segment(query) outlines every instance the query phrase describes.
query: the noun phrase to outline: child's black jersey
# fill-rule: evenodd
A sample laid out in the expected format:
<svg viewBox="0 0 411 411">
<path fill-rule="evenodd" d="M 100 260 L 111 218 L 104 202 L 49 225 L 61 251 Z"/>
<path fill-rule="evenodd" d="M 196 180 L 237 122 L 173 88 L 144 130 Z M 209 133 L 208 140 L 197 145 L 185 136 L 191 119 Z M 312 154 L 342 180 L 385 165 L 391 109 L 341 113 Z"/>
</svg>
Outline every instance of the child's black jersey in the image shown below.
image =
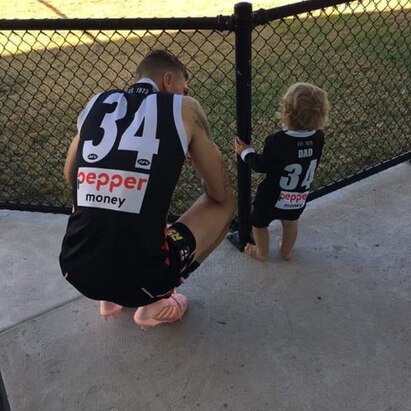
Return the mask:
<svg viewBox="0 0 411 411">
<path fill-rule="evenodd" d="M 262 154 L 251 152 L 245 155 L 244 161 L 255 171 L 267 174 L 258 188 L 254 202 L 255 209 L 268 211 L 273 219 L 296 219 L 304 210 L 308 193 L 321 157 L 324 141 L 323 131 L 301 131 L 283 130 L 267 137 Z"/>
</svg>

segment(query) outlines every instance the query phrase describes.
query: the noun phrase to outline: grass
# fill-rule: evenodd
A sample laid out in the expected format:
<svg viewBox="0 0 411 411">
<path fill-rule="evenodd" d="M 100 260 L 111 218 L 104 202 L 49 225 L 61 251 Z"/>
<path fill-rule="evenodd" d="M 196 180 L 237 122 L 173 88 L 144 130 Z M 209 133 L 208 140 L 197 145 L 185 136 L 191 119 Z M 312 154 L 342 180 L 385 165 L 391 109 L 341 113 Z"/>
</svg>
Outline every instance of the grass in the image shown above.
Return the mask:
<svg viewBox="0 0 411 411">
<path fill-rule="evenodd" d="M 277 106 L 277 96 L 283 93 L 285 85 L 297 81 L 314 82 L 327 90 L 332 104 L 331 123 L 326 130 L 327 137 L 324 155 L 313 188 L 318 188 L 409 150 L 411 145 L 410 125 L 410 64 L 409 49 L 411 41 L 409 9 L 401 12 L 346 15 L 324 19 L 305 19 L 299 22 L 279 22 L 268 28 L 261 29 L 256 35 L 267 40 L 254 62 L 259 69 L 254 78 L 254 130 L 257 135 L 264 132 L 268 123 L 273 123 L 271 106 Z M 274 56 L 268 42 L 276 42 L 279 37 L 283 40 L 276 46 Z M 271 87 L 274 93 L 267 91 Z M 273 32 L 279 35 L 273 37 Z"/>
<path fill-rule="evenodd" d="M 139 0 L 131 2 L 122 0 L 93 0 L 89 1 L 79 0 L 73 0 L 69 1 L 65 0 L 28 0 L 17 2 L 11 2 L 8 0 L 0 0 L 0 8 L 2 11 L 2 18 L 9 19 L 17 18 L 19 19 L 34 18 L 38 19 L 45 18 L 58 18 L 62 15 L 72 18 L 107 18 L 136 17 L 159 17 L 182 16 L 200 17 L 207 16 L 213 17 L 220 14 L 227 15 L 232 14 L 235 2 L 231 1 L 227 1 L 209 0 L 205 2 L 201 0 L 192 0 L 188 2 L 184 0 L 158 0 L 154 2 Z M 292 3 L 294 1 L 274 0 L 258 0 L 249 2 L 253 4 L 254 9 L 264 8 L 268 9 L 284 4 Z"/>
<path fill-rule="evenodd" d="M 136 64 L 151 47 L 167 48 L 179 56 L 187 65 L 192 77 L 190 85 L 194 96 L 200 100 L 208 115 L 215 140 L 222 150 L 233 178 L 236 173 L 236 158 L 233 152 L 232 139 L 236 132 L 235 104 L 234 34 L 198 31 L 190 32 L 135 33 L 123 31 L 115 34 L 115 41 L 109 41 L 111 33 L 100 34 L 97 41 L 89 44 L 90 39 L 82 33 L 44 32 L 39 39 L 36 33 L 16 33 L 24 44 L 30 44 L 30 51 L 14 54 L 7 33 L 0 33 L 0 44 L 5 45 L 0 62 L 1 81 L 0 87 L 0 201 L 15 201 L 69 207 L 70 194 L 61 177 L 66 150 L 75 132 L 75 118 L 93 93 L 109 88 L 122 88 L 131 83 Z M 313 188 L 324 186 L 410 149 L 410 59 L 409 55 L 411 12 L 405 9 L 388 12 L 332 13 L 326 9 L 318 16 L 307 15 L 275 22 L 256 28 L 253 33 L 252 136 L 257 148 L 261 148 L 266 135 L 279 128 L 275 115 L 279 97 L 293 81 L 310 81 L 326 89 L 332 103 L 331 123 L 326 130 L 327 140 L 322 161 Z M 189 168 L 185 167 L 170 212 L 180 214 L 201 190 L 197 179 Z M 261 176 L 253 175 L 253 186 L 260 181 Z"/>
</svg>

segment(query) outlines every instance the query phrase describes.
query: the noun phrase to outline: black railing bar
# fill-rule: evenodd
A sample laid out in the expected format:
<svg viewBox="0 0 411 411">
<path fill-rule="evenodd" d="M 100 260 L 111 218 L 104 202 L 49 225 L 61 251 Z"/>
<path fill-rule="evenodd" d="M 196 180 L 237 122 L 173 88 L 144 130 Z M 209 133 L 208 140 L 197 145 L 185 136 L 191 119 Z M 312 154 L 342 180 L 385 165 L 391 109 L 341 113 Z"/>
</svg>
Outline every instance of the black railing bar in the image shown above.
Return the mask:
<svg viewBox="0 0 411 411">
<path fill-rule="evenodd" d="M 277 20 L 289 17 L 308 12 L 321 10 L 321 9 L 335 6 L 346 3 L 346 4 L 350 3 L 354 1 L 340 0 L 309 0 L 301 2 L 278 7 L 271 9 L 263 9 L 257 10 L 253 12 L 253 28 L 259 25 L 263 25 L 271 21 Z"/>
<path fill-rule="evenodd" d="M 233 30 L 234 26 L 234 20 L 232 16 L 225 15 L 221 15 L 216 17 L 192 17 L 152 18 L 123 18 L 111 19 L 107 18 L 95 19 L 78 18 L 74 19 L 0 19 L 0 30 L 202 30 L 200 29 L 222 31 Z"/>
<path fill-rule="evenodd" d="M 26 204 L 15 202 L 0 201 L 0 210 L 3 209 L 19 211 L 40 212 L 50 213 L 55 214 L 71 214 L 71 207 L 61 206 L 42 205 L 36 204 Z"/>
<path fill-rule="evenodd" d="M 331 183 L 312 192 L 308 196 L 307 201 L 311 201 L 318 198 L 330 193 L 336 191 L 349 185 L 362 180 L 373 175 L 404 162 L 411 160 L 411 150 L 402 154 L 382 162 L 377 165 L 371 166 L 367 168 L 342 179 L 338 181 Z"/>
</svg>

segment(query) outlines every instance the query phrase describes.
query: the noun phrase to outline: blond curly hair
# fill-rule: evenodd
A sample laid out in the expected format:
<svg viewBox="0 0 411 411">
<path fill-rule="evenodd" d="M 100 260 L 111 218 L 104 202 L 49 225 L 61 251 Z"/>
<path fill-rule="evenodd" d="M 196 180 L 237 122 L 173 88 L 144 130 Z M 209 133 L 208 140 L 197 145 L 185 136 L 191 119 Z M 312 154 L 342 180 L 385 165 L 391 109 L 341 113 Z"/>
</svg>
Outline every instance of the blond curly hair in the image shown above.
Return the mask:
<svg viewBox="0 0 411 411">
<path fill-rule="evenodd" d="M 328 121 L 328 117 L 330 109 L 330 105 L 327 93 L 317 86 L 307 83 L 295 83 L 289 87 L 284 96 L 282 97 L 279 110 L 278 115 L 283 124 L 292 130 L 317 130 L 322 128 Z"/>
</svg>

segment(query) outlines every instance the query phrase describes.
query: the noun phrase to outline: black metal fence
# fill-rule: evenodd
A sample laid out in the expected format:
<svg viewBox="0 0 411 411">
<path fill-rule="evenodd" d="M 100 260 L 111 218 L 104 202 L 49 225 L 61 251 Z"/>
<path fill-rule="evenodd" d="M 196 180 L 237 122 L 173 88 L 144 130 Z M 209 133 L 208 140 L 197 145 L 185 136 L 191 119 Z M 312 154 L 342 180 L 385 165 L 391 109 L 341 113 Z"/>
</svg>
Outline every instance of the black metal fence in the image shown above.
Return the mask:
<svg viewBox="0 0 411 411">
<path fill-rule="evenodd" d="M 290 84 L 296 81 L 311 82 L 327 90 L 332 104 L 331 123 L 325 130 L 327 139 L 323 159 L 316 177 L 312 199 L 379 170 L 410 158 L 411 93 L 410 89 L 411 45 L 411 10 L 408 0 L 377 0 L 345 2 L 338 0 L 309 0 L 302 3 L 251 13 L 251 5 L 237 4 L 233 15 L 210 18 L 165 19 L 39 20 L 0 20 L 0 208 L 9 208 L 58 212 L 70 212 L 71 193 L 61 175 L 67 148 L 76 131 L 76 117 L 93 94 L 109 88 L 124 88 L 133 81 L 135 67 L 147 51 L 154 48 L 165 48 L 177 55 L 186 64 L 191 77 L 190 86 L 193 95 L 202 103 L 209 118 L 214 139 L 221 148 L 234 180 L 239 174 L 240 224 L 243 220 L 243 239 L 249 229 L 247 217 L 251 196 L 259 180 L 240 163 L 237 168 L 233 147 L 233 136 L 238 133 L 246 141 L 251 138 L 259 149 L 266 136 L 279 127 L 276 114 L 279 98 Z M 181 214 L 197 197 L 201 187 L 195 174 L 188 166 L 183 171 L 170 211 L 175 215 Z"/>
</svg>

